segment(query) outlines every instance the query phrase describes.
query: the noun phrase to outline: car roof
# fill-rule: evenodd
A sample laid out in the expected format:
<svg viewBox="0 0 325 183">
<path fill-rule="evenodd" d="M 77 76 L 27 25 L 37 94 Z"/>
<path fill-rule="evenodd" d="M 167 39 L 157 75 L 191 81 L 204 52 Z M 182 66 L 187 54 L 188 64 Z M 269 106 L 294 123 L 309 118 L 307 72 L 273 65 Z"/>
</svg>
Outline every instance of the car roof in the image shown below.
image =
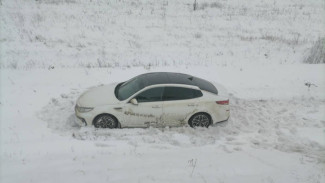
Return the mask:
<svg viewBox="0 0 325 183">
<path fill-rule="evenodd" d="M 202 90 L 208 91 L 212 93 L 218 94 L 218 92 L 215 86 L 211 83 L 210 82 L 203 79 L 186 74 L 181 73 L 165 72 L 151 72 L 153 73 L 148 73 L 137 76 L 142 80 L 145 87 L 153 85 L 162 84 L 179 84 L 196 86 L 200 88 Z"/>
</svg>

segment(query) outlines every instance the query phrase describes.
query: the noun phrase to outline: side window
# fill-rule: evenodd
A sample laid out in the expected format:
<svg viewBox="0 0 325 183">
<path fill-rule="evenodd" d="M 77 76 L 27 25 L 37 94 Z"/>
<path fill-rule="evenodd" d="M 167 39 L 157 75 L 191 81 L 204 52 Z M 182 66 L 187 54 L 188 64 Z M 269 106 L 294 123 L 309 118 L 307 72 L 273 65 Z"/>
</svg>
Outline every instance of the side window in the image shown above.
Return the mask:
<svg viewBox="0 0 325 183">
<path fill-rule="evenodd" d="M 203 95 L 201 91 L 199 90 L 194 90 L 193 89 L 195 98 L 202 97 Z"/>
<path fill-rule="evenodd" d="M 167 101 L 174 100 L 183 100 L 195 98 L 203 96 L 202 95 L 201 91 L 188 88 L 176 87 L 165 87 L 163 98 L 163 100 Z"/>
<path fill-rule="evenodd" d="M 158 87 L 156 88 L 152 88 L 144 91 L 139 94 L 135 97 L 139 103 L 144 102 L 149 102 L 162 101 L 162 95 L 164 88 L 162 87 Z"/>
</svg>

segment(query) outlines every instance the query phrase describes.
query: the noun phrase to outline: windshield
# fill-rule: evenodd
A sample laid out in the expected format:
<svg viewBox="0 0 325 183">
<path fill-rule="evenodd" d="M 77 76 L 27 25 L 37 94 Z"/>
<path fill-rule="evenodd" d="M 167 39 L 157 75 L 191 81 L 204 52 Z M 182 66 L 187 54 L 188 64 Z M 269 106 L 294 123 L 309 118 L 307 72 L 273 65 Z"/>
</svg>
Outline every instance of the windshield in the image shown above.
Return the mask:
<svg viewBox="0 0 325 183">
<path fill-rule="evenodd" d="M 144 86 L 143 81 L 138 77 L 136 77 L 126 82 L 119 86 L 118 90 L 116 94 L 117 94 L 117 98 L 120 100 L 124 100 L 128 98 L 143 88 L 144 88 Z"/>
</svg>

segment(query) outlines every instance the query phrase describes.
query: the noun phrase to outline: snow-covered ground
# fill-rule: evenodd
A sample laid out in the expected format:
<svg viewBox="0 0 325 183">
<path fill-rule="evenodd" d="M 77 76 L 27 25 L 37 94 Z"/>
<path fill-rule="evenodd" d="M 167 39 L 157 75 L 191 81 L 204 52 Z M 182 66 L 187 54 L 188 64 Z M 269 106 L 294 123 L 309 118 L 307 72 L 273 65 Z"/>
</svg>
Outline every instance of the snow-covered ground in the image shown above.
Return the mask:
<svg viewBox="0 0 325 183">
<path fill-rule="evenodd" d="M 111 0 L 0 0 L 0 182 L 8 183 L 27 182 L 197 182 L 304 183 L 325 183 L 325 64 L 301 64 L 316 41 L 325 36 L 325 0 L 198 0 L 197 10 L 193 11 L 193 0 Z M 224 84 L 230 93 L 231 117 L 229 121 L 206 128 L 193 129 L 189 127 L 174 128 L 124 129 L 105 130 L 78 126 L 75 122 L 74 109 L 75 101 L 79 94 L 91 87 L 126 80 L 143 72 L 170 71 L 186 73 Z M 309 88 L 306 83 L 312 84 Z"/>
<path fill-rule="evenodd" d="M 156 65 L 161 66 L 214 64 L 231 66 L 246 63 L 271 63 L 275 64 L 294 63 L 301 63 L 316 40 L 325 36 L 324 0 L 197 0 L 198 9 L 193 11 L 194 0 L 109 0 L 0 0 L 0 38 L 1 48 L 0 57 L 5 58 L 0 61 L 0 68 L 46 68 L 50 66 L 61 67 L 99 67 Z"/>
<path fill-rule="evenodd" d="M 1 182 L 172 182 L 316 182 L 325 182 L 325 112 L 325 88 L 324 65 L 305 65 L 259 66 L 254 65 L 241 68 L 217 67 L 161 67 L 148 70 L 143 68 L 63 69 L 22 71 L 1 69 L 1 112 Z M 97 130 L 92 127 L 80 127 L 75 124 L 74 106 L 77 96 L 89 87 L 127 79 L 137 74 L 153 71 L 172 71 L 189 73 L 225 84 L 231 94 L 231 119 L 227 122 L 218 124 L 209 128 L 193 129 L 189 127 L 156 129 L 135 129 Z M 311 82 L 319 86 L 308 88 L 304 83 Z M 252 69 L 256 71 L 252 75 Z"/>
</svg>

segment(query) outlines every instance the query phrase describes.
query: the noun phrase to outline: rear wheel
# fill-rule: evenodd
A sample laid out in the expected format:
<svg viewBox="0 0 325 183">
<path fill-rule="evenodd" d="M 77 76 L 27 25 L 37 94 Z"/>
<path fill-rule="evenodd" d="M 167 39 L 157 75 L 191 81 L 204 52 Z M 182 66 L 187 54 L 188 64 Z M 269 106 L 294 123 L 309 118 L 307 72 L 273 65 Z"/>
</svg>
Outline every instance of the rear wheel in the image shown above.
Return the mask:
<svg viewBox="0 0 325 183">
<path fill-rule="evenodd" d="M 108 114 L 105 114 L 101 115 L 95 118 L 94 122 L 93 123 L 96 128 L 111 128 L 109 129 L 116 128 L 118 126 L 118 122 L 116 118 L 113 116 Z"/>
<path fill-rule="evenodd" d="M 211 123 L 211 119 L 209 115 L 205 113 L 199 113 L 194 115 L 190 118 L 189 123 L 189 125 L 194 128 L 195 127 L 209 127 L 209 126 Z"/>
</svg>

